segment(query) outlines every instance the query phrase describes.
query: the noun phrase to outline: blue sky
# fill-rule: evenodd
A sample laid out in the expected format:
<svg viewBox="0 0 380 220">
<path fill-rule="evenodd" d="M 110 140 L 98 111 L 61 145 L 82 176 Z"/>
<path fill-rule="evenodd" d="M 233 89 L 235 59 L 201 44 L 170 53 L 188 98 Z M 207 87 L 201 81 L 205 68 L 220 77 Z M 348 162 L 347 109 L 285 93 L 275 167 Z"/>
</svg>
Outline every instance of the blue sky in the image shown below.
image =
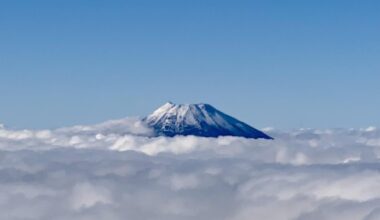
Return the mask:
<svg viewBox="0 0 380 220">
<path fill-rule="evenodd" d="M 228 113 L 259 128 L 269 126 L 281 128 L 314 127 L 362 127 L 371 125 L 380 126 L 380 85 L 380 1 L 329 0 L 241 1 L 212 0 L 172 1 L 59 0 L 55 1 L 25 0 L 16 1 L 0 0 L 0 122 L 15 128 L 51 128 L 69 125 L 100 122 L 108 119 L 147 114 L 168 100 L 178 103 L 190 103 L 207 102 Z"/>
</svg>

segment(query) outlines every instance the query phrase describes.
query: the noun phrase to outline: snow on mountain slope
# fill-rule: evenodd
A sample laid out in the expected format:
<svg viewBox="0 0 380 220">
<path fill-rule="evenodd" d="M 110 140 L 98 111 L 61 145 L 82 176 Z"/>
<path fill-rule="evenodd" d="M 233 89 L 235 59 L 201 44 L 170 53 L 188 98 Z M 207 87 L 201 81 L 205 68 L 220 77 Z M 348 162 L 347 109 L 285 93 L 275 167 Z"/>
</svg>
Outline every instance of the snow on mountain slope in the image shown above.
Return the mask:
<svg viewBox="0 0 380 220">
<path fill-rule="evenodd" d="M 169 102 L 159 108 L 150 115 L 143 119 L 148 125 L 153 128 L 158 135 L 168 136 L 185 135 L 191 135 L 207 137 L 230 136 L 236 136 L 248 138 L 253 138 L 274 139 L 264 133 L 236 119 L 220 111 L 208 104 L 181 104 L 177 105 Z"/>
</svg>

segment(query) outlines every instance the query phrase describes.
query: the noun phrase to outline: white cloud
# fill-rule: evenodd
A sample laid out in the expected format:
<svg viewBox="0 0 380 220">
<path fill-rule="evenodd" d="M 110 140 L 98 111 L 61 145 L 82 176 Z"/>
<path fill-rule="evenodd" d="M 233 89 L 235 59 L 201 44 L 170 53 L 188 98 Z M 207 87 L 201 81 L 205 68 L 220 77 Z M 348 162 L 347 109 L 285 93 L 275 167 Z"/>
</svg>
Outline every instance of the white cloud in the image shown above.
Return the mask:
<svg viewBox="0 0 380 220">
<path fill-rule="evenodd" d="M 271 128 L 266 130 L 277 139 L 270 141 L 228 137 L 214 138 L 182 137 L 168 138 L 164 137 L 150 138 L 151 131 L 134 119 L 125 119 L 92 126 L 78 126 L 53 130 L 11 130 L 0 126 L 0 219 L 15 220 L 46 220 L 50 219 L 65 220 L 104 219 L 111 220 L 134 219 L 160 219 L 165 220 L 196 219 L 248 220 L 252 219 L 291 220 L 358 219 L 371 220 L 379 218 L 380 197 L 379 182 L 380 132 L 377 128 L 349 129 L 302 129 L 291 131 L 281 131 Z"/>
<path fill-rule="evenodd" d="M 170 180 L 171 188 L 176 191 L 180 190 L 193 189 L 197 188 L 198 186 L 200 181 L 197 176 L 192 174 L 190 175 L 179 175 L 177 174 L 170 177 Z"/>
<path fill-rule="evenodd" d="M 112 203 L 110 194 L 107 189 L 108 188 L 102 187 L 96 187 L 89 183 L 79 183 L 74 186 L 72 193 L 70 197 L 70 205 L 76 210 L 84 208 L 88 208 L 92 207 L 97 204 L 108 204 Z"/>
</svg>

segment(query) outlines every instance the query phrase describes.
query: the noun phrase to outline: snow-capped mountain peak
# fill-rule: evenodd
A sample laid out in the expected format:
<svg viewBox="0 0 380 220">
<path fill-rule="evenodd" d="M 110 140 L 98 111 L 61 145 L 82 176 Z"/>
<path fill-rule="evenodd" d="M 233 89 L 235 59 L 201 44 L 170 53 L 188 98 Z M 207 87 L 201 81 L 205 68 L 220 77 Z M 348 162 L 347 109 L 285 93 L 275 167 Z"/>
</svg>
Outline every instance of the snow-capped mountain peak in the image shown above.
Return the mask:
<svg viewBox="0 0 380 220">
<path fill-rule="evenodd" d="M 208 137 L 229 136 L 237 136 L 249 138 L 257 138 L 272 139 L 271 137 L 260 131 L 226 114 L 218 110 L 211 105 L 202 103 L 200 104 L 176 104 L 168 102 L 143 119 L 151 127 L 152 127 L 158 135 L 170 136 L 183 135 L 191 135 Z"/>
</svg>

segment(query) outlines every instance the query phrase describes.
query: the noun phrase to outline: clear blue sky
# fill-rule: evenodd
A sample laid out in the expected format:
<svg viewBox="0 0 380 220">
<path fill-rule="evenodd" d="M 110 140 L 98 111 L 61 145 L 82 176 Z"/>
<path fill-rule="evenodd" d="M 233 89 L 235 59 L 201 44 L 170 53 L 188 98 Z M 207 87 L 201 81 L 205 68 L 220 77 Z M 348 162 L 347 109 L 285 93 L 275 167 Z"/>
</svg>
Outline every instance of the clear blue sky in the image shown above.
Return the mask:
<svg viewBox="0 0 380 220">
<path fill-rule="evenodd" d="M 99 122 L 109 119 L 147 114 L 168 100 L 178 103 L 191 103 L 206 102 L 259 128 L 269 126 L 281 128 L 314 127 L 361 127 L 371 125 L 380 126 L 380 1 L 360 0 L 264 0 L 260 1 L 218 0 L 150 0 L 123 1 L 107 0 L 0 0 L 0 122 L 15 128 L 51 128 L 69 125 Z"/>
</svg>

